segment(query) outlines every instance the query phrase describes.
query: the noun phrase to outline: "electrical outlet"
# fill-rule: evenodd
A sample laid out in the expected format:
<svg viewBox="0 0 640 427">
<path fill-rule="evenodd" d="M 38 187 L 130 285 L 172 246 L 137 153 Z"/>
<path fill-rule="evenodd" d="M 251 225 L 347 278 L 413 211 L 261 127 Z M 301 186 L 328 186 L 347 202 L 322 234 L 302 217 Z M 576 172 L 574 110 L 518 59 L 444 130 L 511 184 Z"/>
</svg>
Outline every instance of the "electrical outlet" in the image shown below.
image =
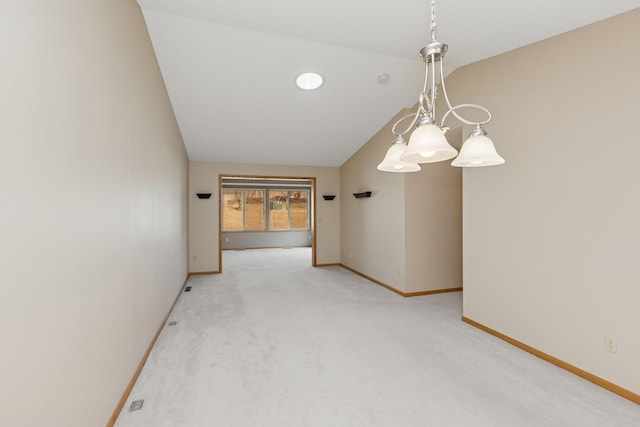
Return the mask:
<svg viewBox="0 0 640 427">
<path fill-rule="evenodd" d="M 617 353 L 617 339 L 614 337 L 606 337 L 605 340 L 605 350 L 610 352 L 613 353 Z"/>
<path fill-rule="evenodd" d="M 224 240 L 227 244 L 229 242 L 229 238 L 227 237 L 226 236 Z"/>
<path fill-rule="evenodd" d="M 352 259 L 353 254 L 350 250 L 349 255 L 349 259 Z"/>
</svg>

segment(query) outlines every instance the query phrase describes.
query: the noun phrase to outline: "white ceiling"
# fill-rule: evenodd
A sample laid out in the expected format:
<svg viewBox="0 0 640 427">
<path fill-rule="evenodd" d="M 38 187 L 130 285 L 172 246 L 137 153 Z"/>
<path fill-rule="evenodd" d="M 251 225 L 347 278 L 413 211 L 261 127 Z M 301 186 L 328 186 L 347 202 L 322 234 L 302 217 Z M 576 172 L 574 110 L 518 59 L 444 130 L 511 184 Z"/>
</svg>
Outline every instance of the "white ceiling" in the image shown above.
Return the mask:
<svg viewBox="0 0 640 427">
<path fill-rule="evenodd" d="M 423 71 L 418 52 L 428 40 L 429 4 L 426 0 L 198 0 L 139 0 L 190 159 L 208 161 L 319 166 L 340 166 L 394 115 L 417 101 Z M 450 46 L 445 62 L 449 70 L 589 24 L 640 6 L 640 0 L 540 0 L 533 2 L 506 0 L 438 0 L 437 5 L 437 38 Z M 297 74 L 311 69 L 325 76 L 325 84 L 317 91 L 302 91 L 293 84 Z M 392 77 L 387 84 L 379 84 L 376 78 L 384 72 Z"/>
</svg>

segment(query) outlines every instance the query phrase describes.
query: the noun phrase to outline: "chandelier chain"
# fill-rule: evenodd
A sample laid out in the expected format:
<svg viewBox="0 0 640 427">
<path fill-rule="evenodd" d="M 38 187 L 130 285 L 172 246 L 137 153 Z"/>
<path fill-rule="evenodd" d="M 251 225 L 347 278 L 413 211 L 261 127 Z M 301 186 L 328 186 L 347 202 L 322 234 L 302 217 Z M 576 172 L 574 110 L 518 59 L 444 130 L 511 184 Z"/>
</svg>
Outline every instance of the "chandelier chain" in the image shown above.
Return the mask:
<svg viewBox="0 0 640 427">
<path fill-rule="evenodd" d="M 437 25 L 436 21 L 435 8 L 435 0 L 431 0 L 431 16 L 430 29 L 430 33 L 431 41 L 436 41 L 436 31 Z"/>
</svg>

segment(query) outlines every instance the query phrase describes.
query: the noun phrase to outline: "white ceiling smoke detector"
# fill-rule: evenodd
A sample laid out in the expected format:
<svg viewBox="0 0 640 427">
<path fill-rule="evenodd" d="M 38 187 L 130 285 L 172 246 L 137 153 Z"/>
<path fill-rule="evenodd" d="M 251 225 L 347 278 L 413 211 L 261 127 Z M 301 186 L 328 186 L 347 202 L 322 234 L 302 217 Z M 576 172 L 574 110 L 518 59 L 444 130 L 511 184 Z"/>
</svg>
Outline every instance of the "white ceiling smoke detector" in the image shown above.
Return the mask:
<svg viewBox="0 0 640 427">
<path fill-rule="evenodd" d="M 377 81 L 381 84 L 387 84 L 390 80 L 390 75 L 386 73 L 385 73 L 383 74 L 382 74 L 377 77 Z"/>
</svg>

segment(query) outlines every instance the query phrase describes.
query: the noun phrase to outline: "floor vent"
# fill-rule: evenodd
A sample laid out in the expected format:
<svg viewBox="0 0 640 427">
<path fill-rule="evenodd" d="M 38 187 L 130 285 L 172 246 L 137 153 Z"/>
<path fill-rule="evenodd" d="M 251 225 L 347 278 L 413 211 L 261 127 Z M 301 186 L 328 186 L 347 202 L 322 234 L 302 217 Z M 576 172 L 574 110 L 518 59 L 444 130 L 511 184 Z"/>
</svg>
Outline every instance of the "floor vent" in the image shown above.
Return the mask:
<svg viewBox="0 0 640 427">
<path fill-rule="evenodd" d="M 191 286 L 188 286 L 186 287 L 184 292 L 190 292 L 192 288 Z"/>
<path fill-rule="evenodd" d="M 140 410 L 142 408 L 144 401 L 145 400 L 137 400 L 132 402 L 129 408 L 129 412 L 136 411 Z"/>
<path fill-rule="evenodd" d="M 177 323 L 177 321 L 170 321 L 169 323 L 168 321 L 168 326 L 175 326 Z"/>
</svg>

